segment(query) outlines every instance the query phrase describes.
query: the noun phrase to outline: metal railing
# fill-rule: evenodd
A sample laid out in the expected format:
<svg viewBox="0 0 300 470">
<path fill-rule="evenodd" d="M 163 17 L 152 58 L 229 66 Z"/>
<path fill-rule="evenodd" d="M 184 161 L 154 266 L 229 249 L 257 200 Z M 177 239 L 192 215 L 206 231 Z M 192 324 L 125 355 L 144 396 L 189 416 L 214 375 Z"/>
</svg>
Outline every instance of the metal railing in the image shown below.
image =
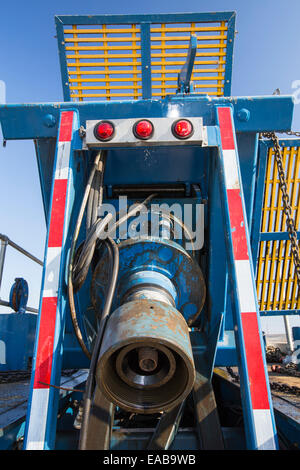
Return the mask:
<svg viewBox="0 0 300 470">
<path fill-rule="evenodd" d="M 6 250 L 8 245 L 18 251 L 38 264 L 43 266 L 43 262 L 39 259 L 9 239 L 6 235 L 0 234 L 1 249 L 0 250 L 0 291 L 2 282 L 4 265 L 6 254 Z M 0 305 L 12 308 L 10 302 L 2 300 L 0 296 Z M 38 313 L 38 309 L 26 306 L 26 311 L 32 312 L 34 313 Z"/>
</svg>

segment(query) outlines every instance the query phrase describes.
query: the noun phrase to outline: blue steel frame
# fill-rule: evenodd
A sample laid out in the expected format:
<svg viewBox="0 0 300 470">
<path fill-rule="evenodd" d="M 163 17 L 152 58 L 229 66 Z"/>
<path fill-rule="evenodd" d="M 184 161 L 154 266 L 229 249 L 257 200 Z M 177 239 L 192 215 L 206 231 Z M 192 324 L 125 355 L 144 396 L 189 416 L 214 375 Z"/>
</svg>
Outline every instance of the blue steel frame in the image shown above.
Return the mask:
<svg viewBox="0 0 300 470">
<path fill-rule="evenodd" d="M 285 96 L 222 98 L 213 98 L 209 99 L 191 94 L 184 97 L 177 95 L 161 100 L 148 100 L 113 102 L 57 103 L 30 105 L 0 105 L 0 119 L 5 139 L 36 139 L 40 157 L 44 154 L 43 163 L 41 157 L 39 170 L 42 177 L 42 186 L 47 219 L 47 204 L 49 214 L 49 204 L 51 187 L 47 178 L 52 171 L 52 166 L 45 156 L 51 156 L 53 149 L 53 142 L 57 137 L 60 114 L 62 110 L 75 110 L 78 115 L 78 127 L 86 124 L 86 120 L 100 117 L 109 119 L 135 117 L 167 117 L 170 107 L 180 104 L 181 116 L 201 116 L 208 132 L 209 146 L 211 150 L 197 147 L 193 151 L 212 151 L 212 156 L 208 159 L 209 167 L 206 171 L 210 181 L 200 182 L 208 187 L 214 199 L 212 203 L 209 242 L 210 264 L 208 286 L 213 294 L 213 286 L 218 286 L 218 296 L 212 296 L 212 325 L 208 335 L 211 342 L 210 363 L 231 365 L 235 351 L 232 342 L 228 346 L 222 344 L 223 333 L 233 332 L 231 307 L 225 294 L 227 282 L 227 274 L 217 269 L 220 257 L 225 256 L 225 249 L 220 240 L 220 230 L 223 231 L 222 212 L 218 195 L 218 179 L 217 154 L 213 155 L 219 147 L 219 133 L 215 115 L 216 106 L 231 105 L 234 117 L 235 129 L 242 136 L 250 136 L 254 154 L 256 148 L 255 141 L 258 132 L 276 129 L 280 131 L 290 130 L 292 120 L 293 98 Z M 65 348 L 66 344 L 62 344 L 65 314 L 62 317 L 60 331 L 56 333 L 57 368 L 52 375 L 53 383 L 57 383 L 60 371 L 60 362 L 64 353 L 78 360 L 79 356 L 72 343 L 68 352 Z M 245 165 L 242 152 L 240 156 L 240 162 L 245 198 L 253 199 L 253 168 L 249 168 L 248 158 Z M 74 209 L 79 203 L 84 180 L 78 171 L 74 171 L 74 181 L 70 197 L 69 210 Z M 54 442 L 57 402 L 58 396 L 53 390 L 51 426 L 47 431 L 47 448 L 53 447 Z M 196 332 L 192 334 L 193 347 L 196 362 L 202 358 L 206 345 L 201 335 Z M 75 159 L 79 157 L 82 144 L 77 132 L 72 144 L 73 166 L 77 169 Z M 68 228 L 68 241 L 64 254 L 64 260 L 66 260 L 74 219 L 72 215 Z M 240 109 L 247 109 L 250 115 L 249 120 L 240 119 Z M 243 340 L 238 341 L 238 355 L 243 356 Z M 157 171 L 149 174 L 153 183 L 157 182 Z M 247 395 L 247 375 L 241 392 Z M 251 433 L 248 437 L 249 447 L 255 447 Z M 248 220 L 253 212 L 251 203 L 247 210 Z M 186 156 L 189 151 L 189 146 L 181 147 L 181 156 L 183 147 Z M 72 367 L 83 367 L 77 361 Z M 135 183 L 142 184 L 135 174 Z M 192 182 L 196 183 L 197 177 L 194 173 Z M 60 293 L 65 297 L 65 286 Z M 217 355 L 215 349 L 220 334 L 220 340 L 217 347 Z M 229 270 L 232 263 L 231 257 L 228 263 Z M 75 199 L 75 187 L 79 189 Z M 251 418 L 247 427 L 251 429 Z M 175 147 L 171 155 L 177 153 Z M 64 312 L 67 307 L 64 299 Z M 188 176 L 186 183 L 191 184 Z M 172 167 L 167 170 L 172 173 Z M 255 161 L 253 155 L 250 160 Z M 218 224 L 214 227 L 216 220 Z"/>
<path fill-rule="evenodd" d="M 236 328 L 234 328 L 235 334 L 235 341 L 240 375 L 241 391 L 241 399 L 243 407 L 244 426 L 247 445 L 247 449 L 257 449 L 257 445 L 252 403 L 250 391 L 250 382 L 249 378 L 241 314 L 241 308 L 237 290 L 237 281 L 235 267 L 234 251 L 231 232 L 232 232 L 230 221 L 228 199 L 225 182 L 225 172 L 222 147 L 220 139 L 219 144 L 219 154 L 217 164 L 222 206 L 224 231 L 226 246 L 227 267 L 229 276 L 228 277 L 231 295 L 231 300 L 233 317 Z M 240 165 L 238 169 L 242 202 L 244 214 L 246 214 L 245 201 L 242 180 Z M 275 432 L 274 416 L 272 406 L 272 401 L 269 384 L 266 382 L 268 392 L 272 422 Z M 252 282 L 253 289 L 256 296 L 254 272 L 251 254 L 249 255 L 250 262 Z M 260 341 L 262 350 L 263 350 L 263 343 L 259 318 L 259 308 L 256 300 L 256 309 L 258 317 L 258 321 Z M 247 220 L 245 220 L 245 229 L 248 247 L 250 247 L 250 235 Z M 267 372 L 266 360 L 263 354 L 263 360 L 266 378 Z M 238 149 L 235 135 L 234 134 L 235 144 L 235 148 Z M 278 448 L 277 437 L 275 433 L 275 439 L 276 445 Z"/>
<path fill-rule="evenodd" d="M 186 23 L 190 22 L 201 23 L 212 23 L 226 21 L 228 29 L 227 34 L 226 63 L 224 81 L 224 96 L 230 96 L 231 91 L 232 66 L 234 41 L 235 33 L 235 24 L 236 12 L 231 11 L 227 12 L 203 13 L 167 14 L 143 15 L 99 15 L 83 16 L 63 15 L 55 16 L 55 20 L 57 36 L 61 73 L 64 101 L 71 101 L 70 94 L 68 73 L 64 42 L 64 25 L 98 25 L 107 24 L 111 25 L 116 24 L 140 24 L 141 30 L 141 53 L 142 75 L 142 95 L 143 99 L 149 99 L 152 97 L 151 76 L 151 51 L 150 28 L 151 24 L 172 23 Z"/>
<path fill-rule="evenodd" d="M 74 114 L 74 121 L 73 125 L 68 176 L 68 184 L 66 202 L 66 211 L 64 215 L 63 241 L 62 246 L 61 262 L 59 268 L 59 278 L 57 298 L 57 313 L 55 325 L 54 342 L 50 384 L 55 386 L 49 386 L 49 402 L 47 411 L 46 428 L 44 447 L 45 450 L 54 448 L 55 444 L 57 413 L 59 402 L 59 389 L 54 387 L 60 385 L 60 381 L 63 357 L 63 343 L 65 331 L 65 326 L 68 307 L 67 296 L 67 288 L 65 267 L 71 239 L 70 229 L 70 219 L 75 200 L 73 184 L 74 184 L 74 174 L 76 174 L 76 168 L 74 160 L 74 148 L 78 146 L 78 140 L 79 118 L 77 110 L 73 108 Z M 46 237 L 42 279 L 40 296 L 39 311 L 37 322 L 36 335 L 32 368 L 32 372 L 28 402 L 28 408 L 24 439 L 24 448 L 26 448 L 27 443 L 29 420 L 31 411 L 35 369 L 36 367 L 38 342 L 42 308 L 43 292 L 45 281 L 47 255 L 50 224 L 48 219 Z M 58 153 L 58 147 L 56 147 L 51 192 L 53 194 L 54 187 L 57 155 Z M 49 215 L 51 212 L 51 205 L 49 208 Z M 60 117 L 58 121 L 60 124 Z M 60 115 L 63 109 L 60 111 Z"/>
<path fill-rule="evenodd" d="M 260 231 L 261 227 L 263 202 L 264 196 L 265 181 L 268 153 L 269 149 L 273 146 L 272 140 L 260 140 L 258 147 L 258 162 L 256 174 L 256 181 L 255 192 L 253 192 L 255 198 L 254 203 L 253 212 L 251 220 L 252 227 L 251 228 L 251 242 L 252 256 L 255 261 L 258 256 L 260 241 L 289 240 L 288 232 L 276 232 L 264 233 Z M 292 309 L 290 310 L 277 310 L 261 311 L 261 316 L 271 316 L 292 315 L 296 315 L 300 313 L 299 309 Z M 283 146 L 300 147 L 300 139 L 293 139 L 289 138 L 279 140 L 280 145 Z M 297 238 L 300 239 L 300 230 L 297 233 Z"/>
</svg>

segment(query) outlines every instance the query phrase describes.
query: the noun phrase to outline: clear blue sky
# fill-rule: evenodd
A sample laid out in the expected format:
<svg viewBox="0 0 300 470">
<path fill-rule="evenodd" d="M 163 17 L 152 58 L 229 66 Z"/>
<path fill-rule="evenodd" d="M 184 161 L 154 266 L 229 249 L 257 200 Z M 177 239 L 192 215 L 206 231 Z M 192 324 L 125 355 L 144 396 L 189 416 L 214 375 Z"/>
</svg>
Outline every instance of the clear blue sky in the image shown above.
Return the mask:
<svg viewBox="0 0 300 470">
<path fill-rule="evenodd" d="M 235 42 L 232 92 L 233 96 L 272 94 L 275 88 L 280 88 L 282 94 L 292 94 L 295 90 L 291 89 L 293 81 L 300 80 L 300 41 L 299 37 L 300 17 L 300 0 L 254 0 L 250 1 L 234 0 L 191 0 L 187 2 L 176 0 L 169 1 L 153 0 L 147 2 L 140 0 L 118 0 L 105 2 L 93 0 L 53 0 L 46 2 L 36 0 L 1 2 L 0 38 L 1 50 L 0 79 L 6 83 L 6 98 L 8 103 L 61 101 L 62 93 L 54 21 L 55 14 L 127 14 L 226 11 L 235 10 L 237 14 L 236 28 L 238 32 Z M 44 250 L 45 227 L 41 196 L 33 143 L 30 141 L 8 142 L 6 149 L 0 148 L 0 232 L 6 234 L 13 240 L 42 259 Z M 16 275 L 31 279 L 29 306 L 38 306 L 41 267 L 27 260 L 9 248 L 1 293 L 1 297 L 5 300 Z M 300 130 L 300 105 L 295 105 L 294 129 Z M 274 326 L 276 332 L 282 328 L 283 323 L 276 319 Z M 266 326 L 268 330 L 272 329 L 269 320 Z"/>
</svg>

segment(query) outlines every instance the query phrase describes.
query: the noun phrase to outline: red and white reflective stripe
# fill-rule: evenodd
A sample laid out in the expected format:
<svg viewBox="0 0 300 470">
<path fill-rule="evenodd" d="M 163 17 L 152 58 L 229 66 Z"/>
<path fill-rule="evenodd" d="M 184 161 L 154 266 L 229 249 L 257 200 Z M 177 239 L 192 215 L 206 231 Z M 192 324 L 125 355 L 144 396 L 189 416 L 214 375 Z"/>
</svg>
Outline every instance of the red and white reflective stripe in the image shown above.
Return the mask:
<svg viewBox="0 0 300 470">
<path fill-rule="evenodd" d="M 56 166 L 55 171 L 50 220 L 45 266 L 44 282 L 42 288 L 42 296 L 36 354 L 33 386 L 26 444 L 26 449 L 43 449 L 44 445 L 47 421 L 51 375 L 53 358 L 55 329 L 57 314 L 59 278 L 63 242 L 65 211 L 66 207 L 69 165 L 74 113 L 73 111 L 63 111 L 61 115 L 59 136 L 57 146 Z"/>
<path fill-rule="evenodd" d="M 267 385 L 267 378 L 263 358 L 256 307 L 255 286 L 252 278 L 245 226 L 245 217 L 242 200 L 241 189 L 239 178 L 238 155 L 236 151 L 231 111 L 230 107 L 219 107 L 217 111 L 219 123 L 225 176 L 225 182 L 228 202 L 231 231 L 238 296 L 240 305 L 242 325 L 248 373 L 254 425 L 258 449 L 276 449 L 275 439 Z"/>
</svg>

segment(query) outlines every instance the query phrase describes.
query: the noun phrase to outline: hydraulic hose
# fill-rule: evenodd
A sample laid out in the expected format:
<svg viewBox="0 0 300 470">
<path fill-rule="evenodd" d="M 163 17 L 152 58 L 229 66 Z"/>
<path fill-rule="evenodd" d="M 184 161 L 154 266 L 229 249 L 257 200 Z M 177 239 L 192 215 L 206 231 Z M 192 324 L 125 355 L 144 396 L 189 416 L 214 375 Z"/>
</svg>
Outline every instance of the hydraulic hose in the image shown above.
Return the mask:
<svg viewBox="0 0 300 470">
<path fill-rule="evenodd" d="M 76 243 L 78 238 L 83 217 L 92 184 L 96 170 L 97 170 L 100 159 L 103 158 L 103 151 L 99 151 L 96 156 L 94 162 L 85 190 L 74 231 L 71 244 L 69 260 L 68 271 L 68 295 L 72 322 L 77 339 L 83 351 L 88 358 L 91 358 L 91 355 L 89 351 L 84 342 L 77 318 L 74 298 L 73 279 L 73 266 Z"/>
<path fill-rule="evenodd" d="M 119 253 L 117 245 L 109 236 L 104 242 L 107 246 L 110 260 L 110 265 L 113 265 L 111 272 L 111 277 L 105 303 L 100 321 L 96 340 L 93 349 L 90 366 L 89 373 L 86 384 L 82 421 L 80 436 L 79 449 L 84 451 L 86 448 L 88 427 L 92 398 L 95 386 L 95 374 L 98 356 L 100 351 L 101 344 L 107 320 L 110 313 L 117 282 L 119 267 Z M 111 261 L 113 258 L 113 264 Z"/>
<path fill-rule="evenodd" d="M 76 292 L 80 289 L 84 282 L 86 278 L 94 252 L 96 241 L 99 236 L 97 235 L 99 224 L 102 224 L 102 219 L 99 218 L 90 228 L 85 241 L 82 247 L 76 263 L 73 268 L 73 280 L 74 292 Z M 111 226 L 107 231 L 107 236 L 112 236 L 117 227 L 123 223 L 128 219 L 133 216 L 156 195 L 152 194 L 146 199 L 141 203 L 137 204 L 134 208 L 130 209 L 129 212 L 122 217 Z"/>
</svg>

